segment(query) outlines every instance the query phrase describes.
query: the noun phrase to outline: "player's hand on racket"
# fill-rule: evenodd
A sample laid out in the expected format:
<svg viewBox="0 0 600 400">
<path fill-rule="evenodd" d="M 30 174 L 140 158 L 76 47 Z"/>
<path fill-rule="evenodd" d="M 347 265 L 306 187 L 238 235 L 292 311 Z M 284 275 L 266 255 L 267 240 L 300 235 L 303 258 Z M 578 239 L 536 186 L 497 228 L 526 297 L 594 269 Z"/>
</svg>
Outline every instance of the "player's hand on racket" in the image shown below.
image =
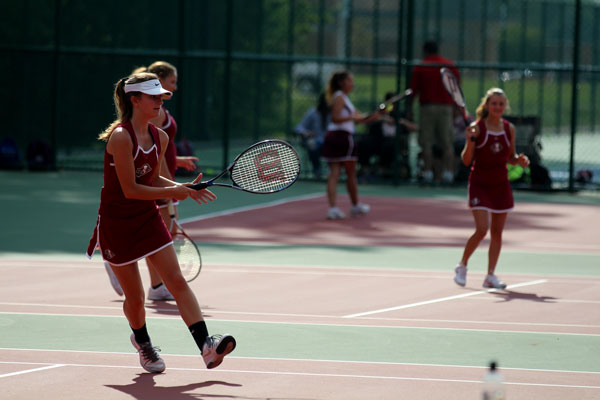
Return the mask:
<svg viewBox="0 0 600 400">
<path fill-rule="evenodd" d="M 469 142 L 476 142 L 477 139 L 479 135 L 479 127 L 474 123 L 466 127 L 465 131 L 466 141 Z"/>
<path fill-rule="evenodd" d="M 361 122 L 367 117 L 366 115 L 359 112 L 355 111 L 351 118 L 352 121 L 356 123 L 360 123 Z"/>
<path fill-rule="evenodd" d="M 197 177 L 190 183 L 184 184 L 186 188 L 190 191 L 190 196 L 199 204 L 205 204 L 216 199 L 218 197 L 214 193 L 207 189 L 206 188 L 198 190 L 192 188 L 191 186 L 195 185 L 201 182 L 204 173 L 199 173 Z"/>
<path fill-rule="evenodd" d="M 177 200 L 182 201 L 188 198 L 188 197 L 196 195 L 197 193 L 184 184 L 175 184 L 177 185 L 171 187 L 170 189 L 172 189 L 169 194 L 169 197 L 173 198 Z"/>
<path fill-rule="evenodd" d="M 378 109 L 371 114 L 367 115 L 360 113 L 356 112 L 353 116 L 352 118 L 355 123 L 365 123 L 373 121 L 380 118 L 381 115 L 385 114 L 385 110 Z"/>
</svg>

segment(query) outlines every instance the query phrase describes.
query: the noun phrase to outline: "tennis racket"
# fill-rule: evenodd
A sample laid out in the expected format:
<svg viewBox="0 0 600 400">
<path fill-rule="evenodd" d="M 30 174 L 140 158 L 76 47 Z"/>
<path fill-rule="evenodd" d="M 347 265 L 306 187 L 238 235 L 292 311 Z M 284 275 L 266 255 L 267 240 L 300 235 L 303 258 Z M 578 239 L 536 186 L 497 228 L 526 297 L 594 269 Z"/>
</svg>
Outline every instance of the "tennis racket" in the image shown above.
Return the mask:
<svg viewBox="0 0 600 400">
<path fill-rule="evenodd" d="M 214 186 L 227 187 L 255 194 L 266 194 L 278 192 L 290 187 L 298 178 L 300 171 L 300 160 L 298 154 L 290 144 L 281 140 L 272 139 L 259 142 L 251 146 L 238 155 L 234 161 L 222 172 L 211 180 L 198 183 L 189 187 L 199 190 Z M 229 173 L 231 184 L 220 183 L 216 181 Z"/>
<path fill-rule="evenodd" d="M 393 105 L 395 103 L 403 100 L 409 96 L 411 96 L 413 92 L 412 89 L 407 89 L 402 93 L 394 96 L 384 102 L 379 104 L 379 110 L 383 111 L 384 110 L 388 110 L 388 107 Z"/>
<path fill-rule="evenodd" d="M 467 126 L 469 125 L 469 121 L 467 115 L 465 107 L 466 107 L 466 101 L 464 95 L 455 75 L 451 71 L 448 67 L 444 67 L 440 70 L 443 85 L 452 98 L 456 105 L 462 113 L 465 124 Z"/>
<path fill-rule="evenodd" d="M 393 104 L 403 100 L 408 97 L 412 95 L 412 89 L 406 89 L 404 92 L 396 95 L 379 104 L 376 111 L 370 114 L 363 118 L 357 122 L 363 122 L 371 118 L 375 115 L 384 112 L 388 112 L 392 111 Z"/>
<path fill-rule="evenodd" d="M 188 283 L 192 281 L 200 274 L 202 266 L 202 261 L 199 249 L 193 240 L 188 236 L 179 223 L 175 215 L 175 208 L 171 201 L 168 202 L 168 210 L 171 220 L 171 225 L 175 223 L 177 230 L 173 236 L 173 244 L 182 274 Z"/>
<path fill-rule="evenodd" d="M 412 89 L 408 89 L 400 94 L 395 95 L 384 102 L 379 104 L 377 110 L 363 118 L 357 122 L 363 122 L 371 118 L 375 115 L 384 112 L 389 112 L 392 110 L 393 104 L 403 100 L 409 96 L 411 96 L 413 92 Z"/>
</svg>

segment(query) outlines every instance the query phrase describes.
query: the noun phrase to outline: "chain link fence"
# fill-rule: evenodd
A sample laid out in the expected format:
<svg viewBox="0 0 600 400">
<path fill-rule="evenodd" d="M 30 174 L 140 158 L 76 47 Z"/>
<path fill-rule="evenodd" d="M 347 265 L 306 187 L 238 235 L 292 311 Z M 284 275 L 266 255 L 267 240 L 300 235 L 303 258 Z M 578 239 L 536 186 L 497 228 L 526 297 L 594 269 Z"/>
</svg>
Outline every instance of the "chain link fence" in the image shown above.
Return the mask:
<svg viewBox="0 0 600 400">
<path fill-rule="evenodd" d="M 178 67 L 179 91 L 165 105 L 179 122 L 178 139 L 189 143 L 205 172 L 223 167 L 242 148 L 264 138 L 283 138 L 296 142 L 292 131 L 307 110 L 314 106 L 332 70 L 343 68 L 353 71 L 356 87 L 350 98 L 360 111 L 369 112 L 389 93 L 405 90 L 412 67 L 420 61 L 422 44 L 427 40 L 437 40 L 441 54 L 456 61 L 460 69 L 468 110 L 472 114 L 487 88 L 498 86 L 505 89 L 511 103 L 511 115 L 520 123 L 519 132 L 531 132 L 543 166 L 548 169 L 555 188 L 600 187 L 600 138 L 598 114 L 600 99 L 598 91 L 599 63 L 600 5 L 596 1 L 524 0 L 273 0 L 176 1 L 130 0 L 125 7 L 120 0 L 4 0 L 0 23 L 0 64 L 7 77 L 1 103 L 6 114 L 0 140 L 4 144 L 13 141 L 21 156 L 20 165 L 26 165 L 32 145 L 40 141 L 49 143 L 56 168 L 101 169 L 103 144 L 95 138 L 115 117 L 111 95 L 116 81 L 138 67 L 162 59 Z M 418 174 L 418 147 L 413 132 L 396 148 L 393 174 L 379 179 L 396 183 L 414 181 Z M 357 134 L 367 134 L 365 126 Z"/>
</svg>

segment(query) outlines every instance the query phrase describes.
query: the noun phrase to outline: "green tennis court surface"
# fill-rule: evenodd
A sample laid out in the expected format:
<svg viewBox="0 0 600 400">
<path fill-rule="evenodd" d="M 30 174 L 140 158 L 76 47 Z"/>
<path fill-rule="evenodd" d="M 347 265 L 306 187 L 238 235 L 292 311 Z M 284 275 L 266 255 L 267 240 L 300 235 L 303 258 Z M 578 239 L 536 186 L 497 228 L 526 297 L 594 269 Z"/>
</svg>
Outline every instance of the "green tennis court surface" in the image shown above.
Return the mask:
<svg viewBox="0 0 600 400">
<path fill-rule="evenodd" d="M 600 366 L 594 358 L 589 356 L 589 351 L 600 348 L 600 335 L 584 335 L 440 329 L 338 325 L 295 324 L 228 321 L 217 320 L 208 322 L 213 332 L 234 332 L 239 345 L 232 356 L 239 357 L 397 363 L 434 364 L 463 366 L 484 365 L 491 359 L 501 359 L 504 368 L 520 368 L 600 372 Z M 1 314 L 2 325 L 11 327 L 2 340 L 2 347 L 11 348 L 46 349 L 76 351 L 88 351 L 131 352 L 131 347 L 127 340 L 123 340 L 122 333 L 128 329 L 123 317 L 103 317 Z M 148 322 L 154 343 L 159 343 L 164 353 L 182 355 L 199 355 L 190 335 L 185 332 L 179 319 L 169 318 L 149 318 Z M 540 358 L 540 352 L 552 353 L 552 357 Z"/>
</svg>

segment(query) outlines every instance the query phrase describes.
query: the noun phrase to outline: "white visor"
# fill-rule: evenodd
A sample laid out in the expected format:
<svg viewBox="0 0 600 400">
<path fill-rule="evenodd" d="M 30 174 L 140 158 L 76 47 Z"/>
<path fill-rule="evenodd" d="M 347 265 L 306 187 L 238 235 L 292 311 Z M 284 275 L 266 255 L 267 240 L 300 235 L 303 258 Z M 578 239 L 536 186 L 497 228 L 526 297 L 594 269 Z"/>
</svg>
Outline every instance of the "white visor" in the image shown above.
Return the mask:
<svg viewBox="0 0 600 400">
<path fill-rule="evenodd" d="M 158 79 L 154 79 L 146 81 L 130 84 L 126 83 L 124 87 L 125 93 L 134 92 L 140 92 L 151 95 L 157 95 L 164 94 L 173 95 L 170 91 L 163 89 Z"/>
</svg>

